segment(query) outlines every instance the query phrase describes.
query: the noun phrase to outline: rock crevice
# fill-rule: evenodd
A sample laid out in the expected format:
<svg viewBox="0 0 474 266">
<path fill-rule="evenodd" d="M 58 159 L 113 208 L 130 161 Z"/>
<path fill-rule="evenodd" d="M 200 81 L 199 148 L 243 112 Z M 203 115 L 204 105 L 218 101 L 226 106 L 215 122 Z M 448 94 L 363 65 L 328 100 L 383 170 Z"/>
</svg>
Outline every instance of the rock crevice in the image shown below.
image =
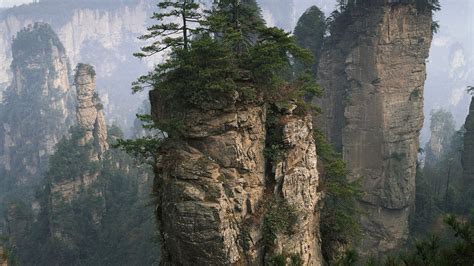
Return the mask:
<svg viewBox="0 0 474 266">
<path fill-rule="evenodd" d="M 317 265 L 321 262 L 317 208 L 318 196 L 317 192 L 318 176 L 316 168 L 316 152 L 312 134 L 311 119 L 288 115 L 283 119 L 284 139 L 287 148 L 283 161 L 274 168 L 273 175 L 278 175 L 278 186 L 268 180 L 267 160 L 264 155 L 267 134 L 266 130 L 267 110 L 264 104 L 243 104 L 237 95 L 228 97 L 221 106 L 217 106 L 188 110 L 184 123 L 183 136 L 178 139 L 169 139 L 171 145 L 167 145 L 160 151 L 161 157 L 156 166 L 155 191 L 158 196 L 157 217 L 162 238 L 163 265 L 255 265 L 262 264 L 276 254 L 288 255 L 293 254 L 301 258 L 305 265 Z M 297 206 L 299 222 L 294 229 L 295 234 L 289 236 L 276 232 L 271 251 L 265 247 L 264 222 L 268 209 L 269 202 L 276 197 L 285 200 L 287 204 Z M 158 92 L 152 91 L 150 95 L 153 117 L 157 120 L 170 115 L 162 103 Z"/>
</svg>

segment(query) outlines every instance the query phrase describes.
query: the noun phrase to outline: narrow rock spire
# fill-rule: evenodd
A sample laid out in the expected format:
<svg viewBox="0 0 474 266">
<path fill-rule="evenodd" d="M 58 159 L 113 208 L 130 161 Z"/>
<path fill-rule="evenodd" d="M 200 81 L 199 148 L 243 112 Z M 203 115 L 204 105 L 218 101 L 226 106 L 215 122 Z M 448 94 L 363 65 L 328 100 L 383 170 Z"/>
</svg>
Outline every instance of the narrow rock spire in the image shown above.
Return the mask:
<svg viewBox="0 0 474 266">
<path fill-rule="evenodd" d="M 317 123 L 343 157 L 347 165 L 350 181 L 362 179 L 363 196 L 360 205 L 363 212 L 362 223 L 364 238 L 358 244 L 363 255 L 377 255 L 394 250 L 406 241 L 409 233 L 408 218 L 415 199 L 415 180 L 419 142 L 419 134 L 423 124 L 423 92 L 426 75 L 426 63 L 432 38 L 432 12 L 418 11 L 415 6 L 405 4 L 390 6 L 377 4 L 350 10 L 334 23 L 333 34 L 326 40 L 318 70 L 318 80 L 325 93 L 320 105 L 323 111 Z"/>
<path fill-rule="evenodd" d="M 464 126 L 466 130 L 464 137 L 464 148 L 462 156 L 462 161 L 464 173 L 463 174 L 466 185 L 474 183 L 474 96 L 471 101 L 470 109 Z"/>
<path fill-rule="evenodd" d="M 84 136 L 80 144 L 83 145 L 92 142 L 96 149 L 97 154 L 93 155 L 99 159 L 104 152 L 109 148 L 107 141 L 107 129 L 103 110 L 103 106 L 100 101 L 100 99 L 96 91 L 96 75 L 94 69 L 91 65 L 79 63 L 77 67 L 74 80 L 77 91 L 77 111 L 76 113 L 78 124 L 81 128 L 85 130 Z"/>
</svg>

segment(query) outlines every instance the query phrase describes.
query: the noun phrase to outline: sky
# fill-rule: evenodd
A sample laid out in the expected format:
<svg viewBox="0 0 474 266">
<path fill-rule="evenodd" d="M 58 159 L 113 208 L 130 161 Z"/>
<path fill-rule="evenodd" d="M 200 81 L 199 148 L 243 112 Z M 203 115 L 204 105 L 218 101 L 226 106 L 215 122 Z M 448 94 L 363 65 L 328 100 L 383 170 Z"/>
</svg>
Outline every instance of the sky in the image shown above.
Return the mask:
<svg viewBox="0 0 474 266">
<path fill-rule="evenodd" d="M 0 0 L 0 8 L 9 7 L 11 7 L 15 5 L 20 5 L 25 3 L 34 2 L 31 0 Z"/>
<path fill-rule="evenodd" d="M 431 49 L 430 57 L 427 61 L 427 68 L 428 74 L 425 86 L 425 111 L 426 117 L 425 129 L 422 135 L 423 140 L 427 140 L 430 113 L 434 110 L 442 108 L 450 111 L 454 114 L 458 128 L 462 125 L 467 114 L 470 98 L 466 92 L 466 87 L 474 84 L 474 14 L 474 0 L 441 0 L 442 10 L 436 13 L 435 19 L 439 21 L 440 31 L 435 35 Z M 262 5 L 276 10 L 262 10 L 270 25 L 277 24 L 289 31 L 293 29 L 299 16 L 311 5 L 318 5 L 328 16 L 336 5 L 336 0 L 258 0 Z M 32 0 L 0 0 L 0 7 L 9 7 L 34 1 Z M 287 13 L 280 11 L 288 9 Z"/>
</svg>

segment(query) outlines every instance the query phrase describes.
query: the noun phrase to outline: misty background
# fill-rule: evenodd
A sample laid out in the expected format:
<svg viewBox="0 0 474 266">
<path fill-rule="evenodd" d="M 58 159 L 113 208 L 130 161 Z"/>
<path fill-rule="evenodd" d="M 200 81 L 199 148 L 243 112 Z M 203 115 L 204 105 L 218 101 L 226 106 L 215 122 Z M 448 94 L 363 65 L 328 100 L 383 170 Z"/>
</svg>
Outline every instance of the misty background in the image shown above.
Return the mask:
<svg viewBox="0 0 474 266">
<path fill-rule="evenodd" d="M 474 12 L 474 5 L 471 0 L 441 0 L 442 10 L 436 13 L 435 18 L 440 24 L 439 32 L 435 34 L 427 64 L 427 80 L 425 86 L 425 126 L 421 135 L 421 143 L 426 142 L 429 137 L 429 121 L 431 111 L 442 108 L 453 113 L 458 128 L 463 124 L 467 113 L 470 99 L 466 92 L 466 87 L 474 84 L 474 66 L 473 62 L 474 58 L 473 50 L 474 46 L 474 20 L 472 16 Z M 329 16 L 336 6 L 336 0 L 258 0 L 261 6 L 263 14 L 268 24 L 281 27 L 288 31 L 293 29 L 302 13 L 310 6 L 316 5 Z M 123 91 L 120 95 L 126 103 L 127 111 L 138 109 L 143 101 L 144 97 L 139 97 L 131 103 L 127 97 L 122 97 L 129 91 Z M 34 2 L 33 0 L 0 0 L 0 8 L 6 8 Z M 131 122 L 118 121 L 125 127 L 130 126 Z M 120 106 L 121 102 L 113 102 L 114 110 Z M 119 97 L 112 97 L 109 101 L 120 101 Z M 155 0 L 147 0 L 151 5 Z M 126 86 L 121 86 L 120 90 L 124 90 Z M 118 119 L 112 115 L 108 115 L 113 119 Z M 126 49 L 128 53 L 133 49 Z M 105 90 L 106 95 L 111 94 Z M 2 13 L 9 9 L 3 9 Z M 127 120 L 133 119 L 129 116 Z M 113 81 L 109 78 L 108 82 Z M 105 111 L 110 111 L 110 108 Z"/>
</svg>

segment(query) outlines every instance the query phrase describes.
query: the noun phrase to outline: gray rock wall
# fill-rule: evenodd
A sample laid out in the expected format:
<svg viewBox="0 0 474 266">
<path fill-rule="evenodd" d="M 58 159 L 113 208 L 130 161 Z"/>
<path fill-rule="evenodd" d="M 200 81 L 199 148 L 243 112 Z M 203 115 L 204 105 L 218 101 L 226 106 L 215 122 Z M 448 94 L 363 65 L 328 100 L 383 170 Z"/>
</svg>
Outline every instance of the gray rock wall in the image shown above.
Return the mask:
<svg viewBox="0 0 474 266">
<path fill-rule="evenodd" d="M 320 194 L 318 193 L 319 175 L 317 168 L 317 160 L 316 147 L 313 135 L 312 116 L 307 116 L 303 117 L 291 114 L 286 114 L 281 117 L 283 132 L 283 142 L 286 147 L 283 160 L 276 165 L 275 177 L 276 183 L 274 194 L 285 201 L 291 206 L 295 207 L 298 218 L 295 226 L 291 235 L 279 234 L 276 240 L 274 254 L 297 254 L 301 260 L 302 265 L 321 265 L 323 261 L 321 251 L 321 241 L 319 231 L 319 214 L 317 205 L 320 199 Z"/>
<path fill-rule="evenodd" d="M 0 167 L 6 174 L 15 178 L 17 183 L 24 183 L 39 178 L 47 165 L 49 155 L 53 153 L 55 144 L 67 133 L 69 128 L 74 122 L 73 110 L 74 106 L 74 92 L 69 88 L 70 72 L 69 63 L 62 45 L 57 36 L 47 24 L 39 23 L 25 29 L 18 35 L 13 44 L 13 61 L 11 69 L 14 74 L 11 86 L 5 92 L 5 102 L 0 105 Z M 36 46 L 29 46 L 32 42 L 37 42 Z"/>
<path fill-rule="evenodd" d="M 467 132 L 464 135 L 464 149 L 462 155 L 462 163 L 464 171 L 463 177 L 466 183 L 467 184 L 472 185 L 474 182 L 474 97 L 471 101 L 470 109 L 464 126 Z"/>
<path fill-rule="evenodd" d="M 107 128 L 102 104 L 96 90 L 96 74 L 94 69 L 91 65 L 83 64 L 78 64 L 75 75 L 74 82 L 77 92 L 77 100 L 76 115 L 79 126 L 85 130 L 85 135 L 82 141 L 83 145 L 89 142 L 93 142 L 97 153 L 95 156 L 97 160 L 109 147 L 107 141 Z"/>
<path fill-rule="evenodd" d="M 350 173 L 348 179 L 353 180 L 361 178 L 364 195 L 360 205 L 365 213 L 362 218 L 364 237 L 360 245 L 360 252 L 375 255 L 394 249 L 403 243 L 408 237 L 408 216 L 414 200 L 416 164 L 419 145 L 419 133 L 423 124 L 423 89 L 426 76 L 426 63 L 432 38 L 431 25 L 432 21 L 431 12 L 423 13 L 408 5 L 385 6 L 381 5 L 373 5 L 366 8 L 356 8 L 336 20 L 337 27 L 325 45 L 318 75 L 319 83 L 325 91 L 325 95 L 321 102 L 323 113 L 318 122 L 331 141 L 342 154 Z"/>
<path fill-rule="evenodd" d="M 287 148 L 283 160 L 275 167 L 274 171 L 269 171 L 264 154 L 266 135 L 266 107 L 258 104 L 243 104 L 238 101 L 238 97 L 229 96 L 225 100 L 221 99 L 220 106 L 189 111 L 185 120 L 184 136 L 178 140 L 171 140 L 167 147 L 160 151 L 161 157 L 155 170 L 156 176 L 155 180 L 158 198 L 157 217 L 162 238 L 163 265 L 262 265 L 269 261 L 271 257 L 277 254 L 293 254 L 300 257 L 304 265 L 320 265 L 321 257 L 318 222 L 319 216 L 316 205 L 320 197 L 317 192 L 318 178 L 316 153 L 312 132 L 311 119 L 288 115 L 282 118 L 284 142 Z M 263 224 L 269 202 L 276 197 L 297 208 L 298 222 L 293 229 L 293 235 L 276 234 L 271 250 L 264 247 Z M 168 115 L 161 102 L 159 93 L 152 91 L 150 95 L 154 119 L 159 119 Z M 275 180 L 270 180 L 269 175 L 275 175 Z"/>
</svg>

